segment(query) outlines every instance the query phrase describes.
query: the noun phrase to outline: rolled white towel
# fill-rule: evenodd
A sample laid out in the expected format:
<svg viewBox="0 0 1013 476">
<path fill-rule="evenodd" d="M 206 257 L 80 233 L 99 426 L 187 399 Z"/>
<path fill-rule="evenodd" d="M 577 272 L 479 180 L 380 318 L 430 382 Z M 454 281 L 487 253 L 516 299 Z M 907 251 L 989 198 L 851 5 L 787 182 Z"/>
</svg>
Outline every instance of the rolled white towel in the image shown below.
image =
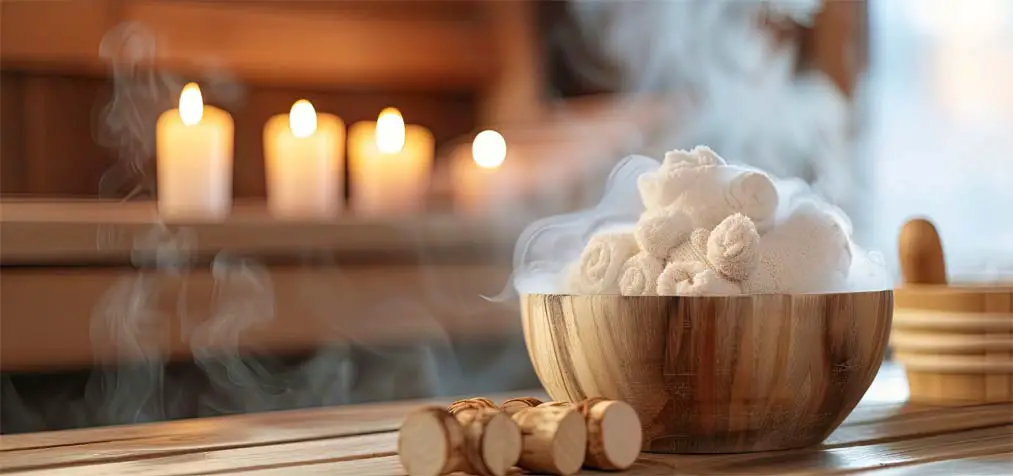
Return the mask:
<svg viewBox="0 0 1013 476">
<path fill-rule="evenodd" d="M 619 294 L 618 279 L 622 268 L 628 259 L 639 252 L 638 247 L 632 233 L 608 233 L 597 235 L 591 238 L 582 252 L 578 262 L 573 265 L 567 275 L 567 292 L 581 294 Z"/>
<path fill-rule="evenodd" d="M 693 273 L 708 266 L 706 254 L 708 240 L 710 235 L 710 231 L 703 229 L 695 229 L 690 235 L 688 239 L 672 250 L 666 258 L 666 263 L 695 263 L 697 267 Z"/>
<path fill-rule="evenodd" d="M 712 229 L 726 217 L 734 213 L 741 213 L 753 220 L 759 230 L 764 231 L 773 223 L 778 206 L 778 194 L 773 182 L 769 177 L 762 173 L 727 164 L 709 149 L 695 150 L 690 152 L 680 151 L 669 152 L 662 167 L 655 171 L 645 173 L 638 177 L 637 185 L 643 204 L 648 211 L 669 207 L 675 208 L 690 217 L 694 228 Z"/>
<path fill-rule="evenodd" d="M 688 238 L 693 229 L 690 218 L 677 210 L 670 208 L 664 208 L 652 211 L 648 211 L 643 214 L 637 224 L 634 232 L 634 236 L 640 249 L 660 259 L 665 259 L 673 249 Z"/>
<path fill-rule="evenodd" d="M 620 273 L 619 282 L 620 294 L 628 296 L 638 296 L 657 295 L 657 283 L 665 264 L 663 260 L 649 253 L 643 251 L 627 260 Z"/>
<path fill-rule="evenodd" d="M 811 201 L 802 201 L 781 223 L 759 240 L 759 262 L 753 274 L 742 285 L 747 293 L 799 293 L 832 292 L 842 289 L 846 284 L 852 260 L 851 245 L 842 224 L 822 207 Z"/>
<path fill-rule="evenodd" d="M 710 165 L 725 165 L 726 161 L 706 145 L 697 145 L 691 150 L 674 150 L 666 152 L 662 165 L 663 168 L 671 169 L 680 167 Z"/>
<path fill-rule="evenodd" d="M 740 213 L 750 218 L 758 230 L 765 231 L 770 229 L 773 225 L 779 202 L 778 194 L 773 182 L 770 178 L 762 173 L 747 171 L 735 177 L 731 182 L 727 190 L 725 198 L 730 210 Z"/>
<path fill-rule="evenodd" d="M 693 266 L 687 267 L 685 263 L 668 263 L 658 280 L 658 295 L 683 295 L 692 296 L 715 295 L 733 295 L 742 294 L 742 287 L 737 283 L 728 280 L 709 268 L 692 273 Z"/>
<path fill-rule="evenodd" d="M 716 226 L 707 239 L 706 250 L 706 257 L 712 268 L 728 280 L 736 282 L 744 281 L 752 274 L 758 262 L 758 244 L 760 238 L 751 219 L 744 215 L 738 213 L 729 216 Z"/>
</svg>

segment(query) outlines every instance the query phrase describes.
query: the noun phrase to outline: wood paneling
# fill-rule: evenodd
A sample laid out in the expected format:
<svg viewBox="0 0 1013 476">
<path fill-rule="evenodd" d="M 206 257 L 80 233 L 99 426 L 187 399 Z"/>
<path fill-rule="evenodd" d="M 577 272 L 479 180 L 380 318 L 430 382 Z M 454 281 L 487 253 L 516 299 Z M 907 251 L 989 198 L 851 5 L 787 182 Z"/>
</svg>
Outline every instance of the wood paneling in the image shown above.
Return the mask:
<svg viewBox="0 0 1013 476">
<path fill-rule="evenodd" d="M 397 344 L 457 336 L 472 338 L 520 336 L 520 322 L 512 304 L 489 303 L 480 296 L 497 294 L 508 281 L 510 267 L 490 265 L 402 265 L 376 266 L 270 267 L 262 275 L 257 268 L 235 268 L 231 278 L 215 277 L 208 266 L 196 267 L 179 279 L 172 272 L 142 273 L 134 269 L 74 268 L 5 268 L 0 289 L 0 365 L 4 372 L 84 368 L 99 364 L 190 359 L 193 352 L 221 353 L 257 351 L 276 355 L 304 351 L 332 343 L 351 342 L 367 345 Z"/>
<path fill-rule="evenodd" d="M 128 132 L 121 128 L 111 129 L 102 113 L 113 95 L 114 83 L 104 79 L 7 71 L 2 73 L 2 143 L 0 195 L 18 194 L 98 196 L 100 191 L 100 181 L 105 174 L 121 174 L 120 161 L 134 161 L 142 166 L 148 180 L 153 180 L 153 124 L 159 113 L 172 107 L 176 99 L 165 94 L 152 101 L 136 101 L 129 111 L 118 110 L 113 119 L 119 121 L 132 120 L 130 133 L 137 135 L 129 149 L 119 148 L 120 141 Z M 230 87 L 206 89 L 206 101 L 227 108 L 235 120 L 235 150 L 234 195 L 238 198 L 265 197 L 262 127 L 271 115 L 287 112 L 294 100 L 309 98 L 318 110 L 337 114 L 348 124 L 362 120 L 374 120 L 383 107 L 396 104 L 409 123 L 424 125 L 431 129 L 439 145 L 468 132 L 474 127 L 476 110 L 474 94 L 464 92 L 425 93 L 372 90 L 344 91 L 246 86 L 238 84 Z M 126 187 L 113 186 L 116 176 L 110 175 L 114 179 L 106 183 L 107 196 L 121 197 L 141 179 L 123 177 Z M 124 116 L 137 113 L 134 119 Z"/>
<path fill-rule="evenodd" d="M 290 7 L 293 2 L 109 0 L 4 1 L 0 39 L 0 59 L 6 69 L 17 68 L 65 74 L 71 72 L 101 74 L 108 68 L 99 56 L 99 45 L 104 35 L 121 22 L 134 21 L 148 26 L 160 41 L 155 51 L 157 67 L 185 73 L 201 73 L 212 65 L 236 75 L 245 82 L 326 87 L 357 86 L 453 90 L 468 89 L 485 83 L 496 74 L 495 58 L 480 14 L 482 2 L 433 1 L 407 2 L 340 1 L 314 6 Z"/>
</svg>

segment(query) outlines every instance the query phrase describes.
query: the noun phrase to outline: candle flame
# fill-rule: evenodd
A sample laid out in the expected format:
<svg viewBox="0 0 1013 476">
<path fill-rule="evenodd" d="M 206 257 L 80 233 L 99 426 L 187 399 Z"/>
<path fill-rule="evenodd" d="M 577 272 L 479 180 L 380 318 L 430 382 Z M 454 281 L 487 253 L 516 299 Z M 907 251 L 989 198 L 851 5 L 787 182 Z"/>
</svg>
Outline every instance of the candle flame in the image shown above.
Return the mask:
<svg viewBox="0 0 1013 476">
<path fill-rule="evenodd" d="M 180 95 L 179 106 L 179 113 L 182 121 L 185 125 L 191 126 L 199 123 L 203 115 L 203 104 L 202 95 L 199 86 L 195 83 L 191 82 L 184 87 Z"/>
<path fill-rule="evenodd" d="M 486 168 L 497 168 L 504 162 L 507 152 L 507 145 L 503 136 L 499 133 L 493 130 L 487 130 L 479 133 L 475 138 L 472 145 L 472 156 L 474 161 L 479 167 Z"/>
<path fill-rule="evenodd" d="M 383 153 L 390 154 L 400 152 L 404 146 L 405 142 L 405 124 L 402 115 L 398 109 L 391 107 L 383 110 L 377 119 L 375 138 L 378 150 Z"/>
<path fill-rule="evenodd" d="M 295 137 L 303 138 L 308 137 L 314 133 L 317 127 L 317 115 L 313 106 L 308 100 L 300 99 L 293 104 L 290 111 L 289 123 L 291 131 Z"/>
</svg>

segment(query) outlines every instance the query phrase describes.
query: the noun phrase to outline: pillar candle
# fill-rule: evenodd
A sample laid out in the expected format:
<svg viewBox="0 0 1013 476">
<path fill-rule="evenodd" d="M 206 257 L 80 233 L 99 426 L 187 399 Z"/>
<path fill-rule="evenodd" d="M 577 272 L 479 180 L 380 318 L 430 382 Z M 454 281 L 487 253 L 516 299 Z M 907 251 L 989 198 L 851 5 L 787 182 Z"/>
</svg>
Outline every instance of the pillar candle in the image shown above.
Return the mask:
<svg viewBox="0 0 1013 476">
<path fill-rule="evenodd" d="M 180 97 L 179 107 L 165 112 L 158 118 L 156 129 L 156 156 L 158 209 L 161 216 L 173 219 L 220 220 L 227 216 L 231 207 L 232 188 L 234 125 L 231 115 L 221 109 L 204 105 L 199 87 L 193 82 L 183 88 Z"/>
<path fill-rule="evenodd" d="M 454 212 L 463 215 L 485 215 L 508 209 L 516 204 L 512 202 L 517 195 L 519 163 L 505 163 L 508 156 L 507 144 L 501 134 L 488 130 L 478 134 L 469 147 L 459 147 L 453 152 L 450 165 L 450 178 Z"/>
<path fill-rule="evenodd" d="M 435 150 L 434 138 L 427 128 L 415 125 L 405 125 L 399 111 L 393 108 L 383 110 L 376 122 L 358 122 L 349 129 L 349 169 L 351 206 L 359 215 L 398 215 L 415 213 L 424 209 Z"/>
<path fill-rule="evenodd" d="M 268 208 L 274 216 L 284 218 L 314 218 L 330 217 L 338 214 L 342 198 L 344 125 L 340 118 L 331 114 L 317 113 L 309 101 L 301 100 L 293 104 L 289 114 L 280 114 L 273 117 L 266 123 L 264 130 L 265 169 L 267 182 Z"/>
</svg>

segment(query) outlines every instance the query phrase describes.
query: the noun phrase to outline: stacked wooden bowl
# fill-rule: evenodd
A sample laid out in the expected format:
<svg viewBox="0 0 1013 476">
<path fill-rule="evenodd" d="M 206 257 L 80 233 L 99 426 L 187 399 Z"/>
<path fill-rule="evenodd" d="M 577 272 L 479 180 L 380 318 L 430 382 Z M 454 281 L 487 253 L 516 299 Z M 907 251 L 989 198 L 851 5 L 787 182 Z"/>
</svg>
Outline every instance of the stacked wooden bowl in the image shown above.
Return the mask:
<svg viewBox="0 0 1013 476">
<path fill-rule="evenodd" d="M 939 236 L 931 223 L 922 219 L 914 219 L 905 224 L 900 235 L 899 250 L 905 285 L 895 290 L 895 305 L 891 342 L 895 359 L 902 363 L 907 374 L 911 400 L 924 403 L 957 405 L 1013 401 L 1013 285 L 960 285 L 947 283 L 945 261 Z"/>
</svg>

